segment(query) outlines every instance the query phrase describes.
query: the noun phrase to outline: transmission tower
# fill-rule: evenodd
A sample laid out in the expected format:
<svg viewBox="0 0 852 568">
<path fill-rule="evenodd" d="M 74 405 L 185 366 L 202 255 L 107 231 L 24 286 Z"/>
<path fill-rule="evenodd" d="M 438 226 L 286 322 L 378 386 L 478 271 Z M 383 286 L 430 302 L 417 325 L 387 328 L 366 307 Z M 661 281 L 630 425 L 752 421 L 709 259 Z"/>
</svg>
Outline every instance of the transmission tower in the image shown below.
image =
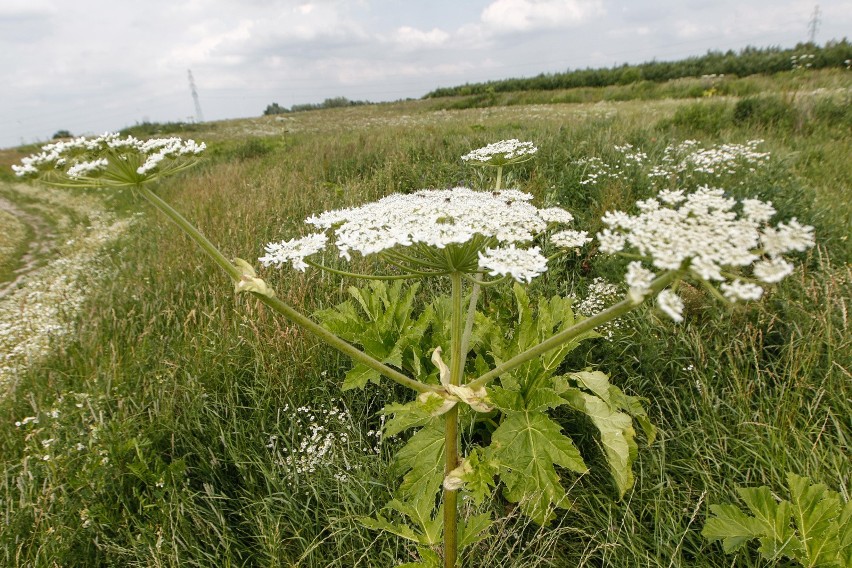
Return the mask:
<svg viewBox="0 0 852 568">
<path fill-rule="evenodd" d="M 196 121 L 200 123 L 204 122 L 203 115 L 197 91 L 191 70 L 188 70 L 188 76 L 189 84 L 191 92 L 195 107 L 196 115 Z"/>
<path fill-rule="evenodd" d="M 808 28 L 809 32 L 809 43 L 815 44 L 815 38 L 821 22 L 820 13 L 820 8 L 818 4 L 816 4 L 812 16 L 809 22 Z"/>
</svg>

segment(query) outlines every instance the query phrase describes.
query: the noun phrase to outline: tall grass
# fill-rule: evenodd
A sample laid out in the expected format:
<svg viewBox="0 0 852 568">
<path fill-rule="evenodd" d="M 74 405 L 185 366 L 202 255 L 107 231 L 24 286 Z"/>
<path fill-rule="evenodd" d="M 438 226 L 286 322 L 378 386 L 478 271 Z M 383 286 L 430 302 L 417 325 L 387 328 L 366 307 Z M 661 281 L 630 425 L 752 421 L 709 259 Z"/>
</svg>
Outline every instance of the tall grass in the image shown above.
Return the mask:
<svg viewBox="0 0 852 568">
<path fill-rule="evenodd" d="M 79 323 L 78 339 L 24 374 L 16 392 L 0 402 L 5 421 L 0 427 L 0 564 L 15 566 L 391 566 L 417 557 L 403 541 L 364 529 L 357 517 L 373 513 L 389 499 L 391 439 L 376 443 L 377 409 L 400 393 L 389 384 L 341 394 L 338 387 L 349 363 L 250 299 L 233 296 L 230 282 L 166 220 L 149 213 L 113 250 L 113 277 L 93 290 Z M 493 531 L 465 560 L 470 566 L 616 566 L 691 567 L 764 566 L 752 549 L 730 558 L 698 536 L 710 503 L 731 502 L 734 485 L 782 486 L 787 470 L 810 476 L 850 495 L 848 460 L 852 410 L 850 365 L 848 241 L 849 132 L 827 120 L 806 134 L 774 125 L 760 130 L 773 154 L 773 166 L 747 179 L 756 192 L 772 191 L 783 212 L 817 225 L 823 248 L 803 260 L 805 268 L 756 305 L 723 309 L 694 290 L 685 325 L 666 324 L 652 309 L 632 317 L 611 340 L 600 339 L 572 356 L 572 367 L 598 366 L 626 391 L 646 397 L 662 435 L 651 447 L 641 447 L 636 487 L 619 503 L 602 468 L 570 481 L 571 508 L 548 529 L 530 526 L 498 498 L 488 505 L 499 519 Z M 641 174 L 583 187 L 581 157 L 612 158 L 614 144 L 633 143 L 657 160 L 667 145 L 694 136 L 711 143 L 753 138 L 755 126 L 729 121 L 713 132 L 673 119 L 677 103 L 615 103 L 601 113 L 584 106 L 520 107 L 433 114 L 427 101 L 395 107 L 340 109 L 299 114 L 284 137 L 264 139 L 233 135 L 243 127 L 235 123 L 217 128 L 208 165 L 158 190 L 228 255 L 254 260 L 266 242 L 298 234 L 307 215 L 399 192 L 461 184 L 484 187 L 486 182 L 461 164 L 458 156 L 484 143 L 511 137 L 536 141 L 540 156 L 515 174 L 513 184 L 574 211 L 581 226 L 594 230 L 603 211 L 628 206 L 653 190 Z M 263 275 L 282 297 L 310 312 L 340 301 L 349 282 L 317 273 L 269 272 Z M 533 287 L 541 294 L 583 292 L 581 277 L 616 274 L 611 260 L 583 256 L 565 261 Z M 286 459 L 310 436 L 312 425 L 322 425 L 330 443 L 313 471 L 302 471 Z M 577 432 L 590 462 L 601 457 L 588 425 L 566 414 L 562 423 Z M 116 209 L 145 209 L 131 194 L 113 196 Z"/>
</svg>

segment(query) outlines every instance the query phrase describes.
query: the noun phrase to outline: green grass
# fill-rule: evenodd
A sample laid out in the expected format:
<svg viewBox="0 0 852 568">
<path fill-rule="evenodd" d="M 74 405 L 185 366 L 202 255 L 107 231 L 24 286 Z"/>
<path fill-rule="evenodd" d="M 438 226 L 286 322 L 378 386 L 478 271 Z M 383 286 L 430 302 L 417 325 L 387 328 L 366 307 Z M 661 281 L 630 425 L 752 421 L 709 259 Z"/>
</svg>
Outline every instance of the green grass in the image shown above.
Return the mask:
<svg viewBox="0 0 852 568">
<path fill-rule="evenodd" d="M 640 447 L 636 487 L 618 503 L 588 426 L 567 414 L 560 418 L 577 436 L 594 470 L 580 479 L 567 476 L 573 507 L 547 529 L 529 525 L 497 497 L 490 505 L 499 519 L 494 531 L 466 558 L 469 566 L 608 566 L 691 567 L 766 566 L 753 549 L 731 558 L 699 536 L 710 503 L 732 502 L 736 485 L 783 487 L 787 470 L 808 476 L 848 495 L 852 487 L 848 462 L 851 412 L 848 235 L 851 136 L 841 121 L 821 120 L 804 129 L 793 123 L 757 124 L 733 120 L 734 101 L 696 111 L 672 101 L 492 108 L 434 112 L 435 100 L 305 113 L 278 123 L 273 117 L 220 124 L 210 129 L 211 157 L 207 164 L 158 190 L 228 255 L 255 260 L 265 243 L 305 232 L 301 220 L 313 213 L 425 187 L 486 184 L 458 158 L 471 149 L 506 137 L 532 140 L 541 148 L 537 158 L 514 173 L 513 184 L 573 211 L 582 227 L 597 230 L 601 213 L 651 195 L 652 189 L 641 171 L 594 186 L 581 186 L 583 156 L 614 160 L 614 144 L 632 143 L 658 161 L 665 146 L 693 137 L 712 144 L 762 138 L 773 156 L 770 167 L 729 179 L 733 193 L 771 198 L 782 213 L 815 225 L 821 248 L 799 259 L 803 268 L 760 302 L 728 311 L 696 291 L 689 297 L 685 324 L 669 324 L 651 309 L 634 315 L 612 340 L 598 340 L 572 354 L 571 367 L 598 366 L 627 392 L 644 396 L 662 435 L 651 447 Z M 1 401 L 0 564 L 16 566 L 389 566 L 414 557 L 403 541 L 365 529 L 356 521 L 387 502 L 394 483 L 388 469 L 395 441 L 386 441 L 375 453 L 376 410 L 402 392 L 391 385 L 369 386 L 365 392 L 340 394 L 339 386 L 349 362 L 246 297 L 234 297 L 231 284 L 180 232 L 127 192 L 111 198 L 116 211 L 143 210 L 146 216 L 113 246 L 111 276 L 92 289 L 75 340 L 21 377 L 16 393 Z M 263 275 L 285 300 L 309 312 L 340 302 L 349 283 L 323 274 L 264 271 Z M 346 418 L 324 422 L 334 439 L 326 458 L 311 472 L 295 472 L 280 449 L 295 449 L 311 430 L 300 408 L 347 410 Z M 533 294 L 582 292 L 586 277 L 619 275 L 619 265 L 605 258 L 583 257 L 566 260 L 533 285 Z M 709 126 L 690 114 L 724 114 Z M 36 415 L 39 423 L 13 424 Z M 803 114 L 811 107 L 790 101 Z M 712 99 L 684 104 L 717 105 Z M 205 141 L 204 131 L 188 134 Z"/>
</svg>

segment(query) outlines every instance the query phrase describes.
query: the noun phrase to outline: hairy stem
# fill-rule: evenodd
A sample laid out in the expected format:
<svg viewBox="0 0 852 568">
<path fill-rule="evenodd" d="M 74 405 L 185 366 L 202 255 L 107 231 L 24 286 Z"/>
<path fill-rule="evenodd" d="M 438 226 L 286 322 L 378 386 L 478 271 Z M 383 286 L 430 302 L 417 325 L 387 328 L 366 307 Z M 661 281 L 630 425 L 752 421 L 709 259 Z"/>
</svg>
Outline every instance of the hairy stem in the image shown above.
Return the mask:
<svg viewBox="0 0 852 568">
<path fill-rule="evenodd" d="M 432 385 L 427 385 L 411 378 L 379 361 L 325 329 L 320 325 L 279 299 L 251 291 L 253 296 L 294 323 L 304 328 L 326 343 L 358 362 L 363 364 L 391 380 L 418 392 L 437 391 L 441 389 Z M 207 253 L 235 282 L 240 280 L 242 275 L 239 269 L 231 262 L 205 237 L 187 220 L 167 203 L 143 185 L 134 188 L 150 203 L 163 213 L 179 227 Z"/>
<path fill-rule="evenodd" d="M 461 384 L 461 377 L 464 367 L 464 362 L 462 350 L 463 334 L 464 334 L 462 276 L 458 271 L 451 274 L 452 287 L 451 344 L 450 383 L 457 386 Z M 457 525 L 458 506 L 457 502 L 458 494 L 457 490 L 449 490 L 445 488 L 443 492 L 444 544 L 444 568 L 456 568 L 458 556 Z M 444 473 L 445 477 L 458 466 L 459 461 L 458 448 L 458 404 L 445 414 L 445 466 Z"/>
</svg>

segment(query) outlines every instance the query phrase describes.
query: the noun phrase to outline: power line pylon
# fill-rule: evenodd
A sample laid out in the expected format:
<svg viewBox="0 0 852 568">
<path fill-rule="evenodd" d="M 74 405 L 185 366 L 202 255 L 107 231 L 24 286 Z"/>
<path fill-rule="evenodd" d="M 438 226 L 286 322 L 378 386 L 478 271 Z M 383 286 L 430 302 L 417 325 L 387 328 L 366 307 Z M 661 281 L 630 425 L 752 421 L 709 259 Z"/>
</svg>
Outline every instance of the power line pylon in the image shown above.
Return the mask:
<svg viewBox="0 0 852 568">
<path fill-rule="evenodd" d="M 200 123 L 204 122 L 203 115 L 201 108 L 197 91 L 191 70 L 188 70 L 188 76 L 189 84 L 191 92 L 195 107 L 196 115 L 196 121 Z"/>
<path fill-rule="evenodd" d="M 809 43 L 815 44 L 815 38 L 821 22 L 820 13 L 820 8 L 818 4 L 816 4 L 812 16 L 809 22 L 808 28 L 809 32 Z"/>
</svg>

